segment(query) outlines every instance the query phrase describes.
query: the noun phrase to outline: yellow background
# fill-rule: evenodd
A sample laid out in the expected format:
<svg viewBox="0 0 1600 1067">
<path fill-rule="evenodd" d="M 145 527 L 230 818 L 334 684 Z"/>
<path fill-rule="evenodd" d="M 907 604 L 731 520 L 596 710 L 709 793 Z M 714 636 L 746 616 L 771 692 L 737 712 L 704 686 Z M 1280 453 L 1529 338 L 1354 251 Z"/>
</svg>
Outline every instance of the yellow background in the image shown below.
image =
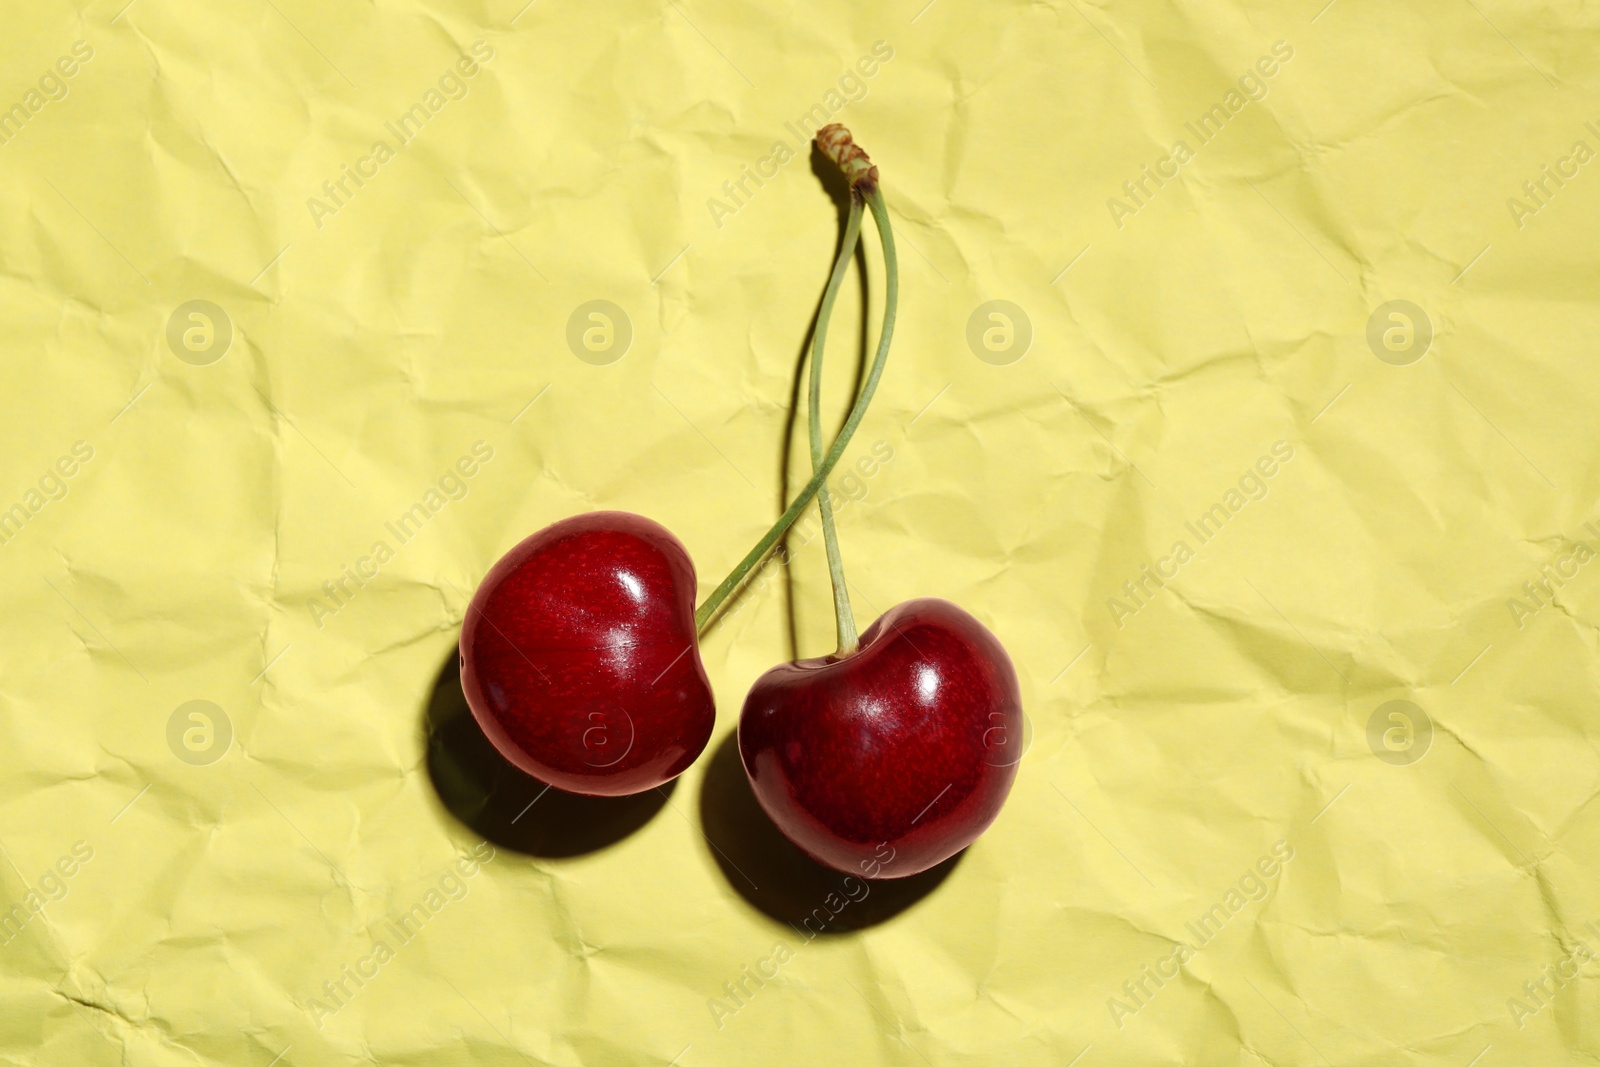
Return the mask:
<svg viewBox="0 0 1600 1067">
<path fill-rule="evenodd" d="M 1592 966 L 1525 1018 L 1508 1003 L 1551 964 L 1598 945 L 1595 567 L 1579 566 L 1552 605 L 1519 620 L 1507 604 L 1595 520 L 1595 161 L 1520 219 L 1506 203 L 1600 125 L 1594 10 L 1574 3 L 1144 5 L 1056 2 L 757 5 L 725 1 L 331 4 L 294 0 L 50 2 L 14 6 L 0 35 L 0 107 L 23 99 L 79 39 L 95 53 L 0 151 L 0 345 L 5 371 L 0 509 L 19 502 L 78 440 L 94 455 L 0 550 L 9 609 L 0 625 L 0 892 L 10 908 L 81 841 L 94 855 L 0 952 L 0 1052 L 14 1064 L 1069 1064 L 1547 1064 L 1596 1057 Z M 839 522 L 862 625 L 903 598 L 944 595 L 988 623 L 1013 653 L 1034 737 L 1000 821 L 940 879 L 881 888 L 809 943 L 793 929 L 832 889 L 765 836 L 727 745 L 745 690 L 772 663 L 828 651 L 832 621 L 818 542 L 704 640 L 719 732 L 664 804 L 594 810 L 483 767 L 446 669 L 467 599 L 495 558 L 537 527 L 592 507 L 643 512 L 682 538 L 708 591 L 776 516 L 795 365 L 838 233 L 834 204 L 802 154 L 718 225 L 709 205 L 881 40 L 894 51 L 839 115 L 880 165 L 903 256 L 900 332 L 880 394 L 846 460 L 893 448 Z M 328 218 L 307 205 L 479 40 L 494 54 L 408 146 Z M 336 615 L 316 619 L 310 605 L 480 439 L 495 455 Z M 1134 1015 L 1110 1004 L 1282 840 L 1294 859 Z M 312 1002 L 486 837 L 494 856 L 331 1018 Z M 988 300 L 1011 300 L 1032 322 L 1032 347 L 1008 366 L 979 360 L 965 340 L 969 316 Z M 594 298 L 625 309 L 634 339 L 619 362 L 595 367 L 567 348 L 568 316 Z M 1387 300 L 1413 301 L 1435 332 L 1421 360 L 1392 366 L 1368 347 L 1367 320 Z M 178 359 L 165 336 L 175 308 L 212 300 L 234 327 L 226 356 L 202 367 Z M 1432 718 L 1432 747 L 1410 764 L 1380 761 L 1366 739 L 1375 709 L 1399 698 Z M 223 709 L 233 740 L 215 763 L 185 763 L 167 741 L 173 710 L 198 699 Z M 1203 547 L 1185 530 L 1281 440 L 1294 457 Z M 1281 40 L 1294 54 L 1209 144 L 1185 131 Z M 1106 602 L 1184 539 L 1195 556 L 1133 616 L 1116 619 Z M 1107 202 L 1185 138 L 1195 158 L 1119 221 Z M 843 411 L 861 292 L 847 284 L 837 320 L 829 412 Z M 782 942 L 798 951 L 731 1017 L 711 1002 Z"/>
</svg>

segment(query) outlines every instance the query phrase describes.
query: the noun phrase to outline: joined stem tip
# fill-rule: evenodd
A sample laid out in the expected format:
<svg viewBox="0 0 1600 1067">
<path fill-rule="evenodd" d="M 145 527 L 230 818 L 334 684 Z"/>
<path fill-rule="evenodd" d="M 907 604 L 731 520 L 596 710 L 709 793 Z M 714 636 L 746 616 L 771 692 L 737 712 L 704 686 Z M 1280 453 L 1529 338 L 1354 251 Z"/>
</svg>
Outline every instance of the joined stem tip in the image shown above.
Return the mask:
<svg viewBox="0 0 1600 1067">
<path fill-rule="evenodd" d="M 825 155 L 838 166 L 848 179 L 852 188 L 864 195 L 869 195 L 876 187 L 879 177 L 878 170 L 863 149 L 855 143 L 851 134 L 843 125 L 835 123 L 823 127 L 816 133 L 816 142 Z"/>
</svg>

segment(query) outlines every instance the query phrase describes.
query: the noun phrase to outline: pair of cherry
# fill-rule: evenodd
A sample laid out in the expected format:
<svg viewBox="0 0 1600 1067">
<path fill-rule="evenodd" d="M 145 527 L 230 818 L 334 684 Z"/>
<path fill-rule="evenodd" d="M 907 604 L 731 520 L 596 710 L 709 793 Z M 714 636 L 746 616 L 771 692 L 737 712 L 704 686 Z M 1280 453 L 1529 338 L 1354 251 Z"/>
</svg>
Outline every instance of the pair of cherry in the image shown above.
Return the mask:
<svg viewBox="0 0 1600 1067">
<path fill-rule="evenodd" d="M 922 872 L 964 849 L 994 821 L 1011 787 L 1022 740 L 1022 713 L 1016 673 L 1000 641 L 974 618 L 949 601 L 924 597 L 890 608 L 857 639 L 844 588 L 825 481 L 856 426 L 880 374 L 893 323 L 894 254 L 875 169 L 840 127 L 826 127 L 817 142 L 853 182 L 851 220 L 819 322 L 813 357 L 811 439 L 814 476 L 774 528 L 696 612 L 696 575 L 689 553 L 669 531 L 644 517 L 624 512 L 592 512 L 560 521 L 523 540 L 494 565 L 471 600 L 460 639 L 463 693 L 486 737 L 517 768 L 557 788 L 580 794 L 617 796 L 658 788 L 687 769 L 705 748 L 715 724 L 714 700 L 696 642 L 725 598 L 761 559 L 815 494 L 820 500 L 840 622 L 840 650 L 829 657 L 779 665 L 766 672 L 749 691 L 737 728 L 740 755 L 756 799 L 778 829 L 806 854 L 829 867 L 863 877 L 898 878 Z M 828 454 L 822 452 L 816 410 L 826 316 L 857 240 L 862 202 L 870 202 L 884 241 L 890 281 L 885 324 L 877 358 L 849 419 Z"/>
</svg>

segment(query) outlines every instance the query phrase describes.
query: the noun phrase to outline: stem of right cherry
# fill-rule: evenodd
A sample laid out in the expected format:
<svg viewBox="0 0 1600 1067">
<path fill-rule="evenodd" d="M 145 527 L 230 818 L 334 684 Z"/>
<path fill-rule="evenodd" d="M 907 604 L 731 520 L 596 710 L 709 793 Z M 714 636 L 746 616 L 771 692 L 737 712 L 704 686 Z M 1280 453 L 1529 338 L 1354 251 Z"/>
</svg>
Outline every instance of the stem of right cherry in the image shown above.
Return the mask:
<svg viewBox="0 0 1600 1067">
<path fill-rule="evenodd" d="M 828 326 L 837 296 L 859 241 L 862 209 L 861 199 L 852 186 L 848 219 L 840 251 L 830 276 L 819 311 L 812 346 L 808 403 L 808 431 L 813 473 L 822 466 L 823 454 L 820 410 L 823 360 Z M 819 488 L 817 496 L 836 615 L 837 650 L 834 659 L 854 654 L 860 644 L 850 604 L 829 491 L 825 483 Z"/>
<path fill-rule="evenodd" d="M 865 415 L 885 367 L 895 325 L 898 297 L 898 267 L 891 225 L 880 187 L 875 183 L 864 194 L 882 244 L 885 272 L 885 297 L 883 319 L 877 350 L 863 385 L 837 438 L 818 464 L 817 449 L 813 446 L 814 474 L 769 531 L 757 543 L 695 611 L 696 633 L 703 633 L 716 612 L 789 529 L 810 502 L 822 490 Z M 837 548 L 834 544 L 830 553 L 830 571 L 834 577 L 837 605 L 842 594 L 843 572 L 832 570 Z M 840 612 L 840 654 L 846 654 L 843 624 L 844 613 Z M 825 317 L 819 313 L 818 338 L 825 328 Z M 814 355 L 813 375 L 820 360 L 820 343 Z M 831 513 L 825 513 L 825 531 L 831 530 Z M 853 652 L 855 635 L 853 620 L 849 624 Z M 841 251 L 841 262 L 848 266 L 847 251 Z M 816 418 L 816 403 L 812 401 L 812 419 Z"/>
</svg>

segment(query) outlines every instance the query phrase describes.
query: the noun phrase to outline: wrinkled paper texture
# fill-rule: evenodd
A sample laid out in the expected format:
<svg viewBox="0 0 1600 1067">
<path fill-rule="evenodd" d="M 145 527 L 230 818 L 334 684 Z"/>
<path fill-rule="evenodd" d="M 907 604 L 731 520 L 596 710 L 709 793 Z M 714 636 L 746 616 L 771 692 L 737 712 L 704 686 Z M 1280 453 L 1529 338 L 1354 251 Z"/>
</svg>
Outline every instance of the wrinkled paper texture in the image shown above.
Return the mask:
<svg viewBox="0 0 1600 1067">
<path fill-rule="evenodd" d="M 0 1060 L 8 1064 L 1426 1064 L 1591 1062 L 1600 917 L 1596 748 L 1596 215 L 1600 182 L 1595 10 L 1584 6 L 986 4 L 496 3 L 350 5 L 107 0 L 14 6 L 0 41 L 0 249 L 7 390 L 0 427 L 0 568 L 8 595 L 0 679 Z M 689 547 L 704 595 L 761 534 L 809 472 L 794 375 L 839 233 L 840 212 L 807 141 L 823 121 L 844 121 L 880 167 L 903 267 L 898 337 L 877 401 L 831 484 L 860 624 L 911 596 L 949 597 L 991 627 L 1013 654 L 1030 722 L 1014 792 L 996 825 L 960 859 L 916 880 L 867 884 L 813 868 L 772 833 L 745 787 L 732 737 L 744 692 L 769 665 L 831 650 L 831 606 L 814 516 L 702 642 L 720 713 L 708 752 L 667 792 L 609 804 L 565 798 L 499 763 L 466 714 L 452 664 L 466 602 L 491 563 L 525 535 L 565 515 L 609 507 L 650 515 Z M 865 285 L 847 282 L 833 327 L 826 416 L 835 427 L 882 304 L 882 256 L 868 224 Z"/>
</svg>

